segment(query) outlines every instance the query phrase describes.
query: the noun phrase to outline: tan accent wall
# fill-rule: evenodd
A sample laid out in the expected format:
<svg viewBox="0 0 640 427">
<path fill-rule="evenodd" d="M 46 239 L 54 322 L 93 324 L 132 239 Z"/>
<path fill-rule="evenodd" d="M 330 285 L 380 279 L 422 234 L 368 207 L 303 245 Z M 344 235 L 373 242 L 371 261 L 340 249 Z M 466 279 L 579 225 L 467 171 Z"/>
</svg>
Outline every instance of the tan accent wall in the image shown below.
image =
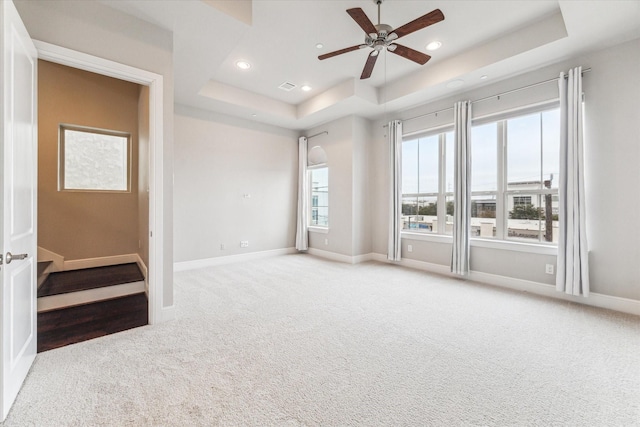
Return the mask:
<svg viewBox="0 0 640 427">
<path fill-rule="evenodd" d="M 146 86 L 140 86 L 140 90 L 138 104 L 138 113 L 139 123 L 138 130 L 139 156 L 138 163 L 139 167 L 138 174 L 138 232 L 139 246 L 138 253 L 146 266 L 149 267 L 149 171 L 150 167 L 149 146 L 149 88 Z"/>
<path fill-rule="evenodd" d="M 39 246 L 64 256 L 66 260 L 72 260 L 135 253 L 139 251 L 138 182 L 138 117 L 140 89 L 139 85 L 40 60 L 38 78 L 39 173 L 38 182 L 38 242 Z M 58 191 L 58 145 L 59 127 L 61 123 L 127 132 L 131 134 L 132 151 L 131 166 L 131 193 L 77 192 Z"/>
</svg>

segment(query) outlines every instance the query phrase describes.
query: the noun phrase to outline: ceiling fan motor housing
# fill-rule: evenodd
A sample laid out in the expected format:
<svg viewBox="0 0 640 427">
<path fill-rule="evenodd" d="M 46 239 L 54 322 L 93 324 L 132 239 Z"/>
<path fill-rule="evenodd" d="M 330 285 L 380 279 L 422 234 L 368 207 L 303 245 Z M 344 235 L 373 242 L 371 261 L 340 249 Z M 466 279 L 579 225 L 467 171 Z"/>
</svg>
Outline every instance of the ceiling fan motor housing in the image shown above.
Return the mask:
<svg viewBox="0 0 640 427">
<path fill-rule="evenodd" d="M 391 26 L 384 24 L 377 24 L 375 26 L 378 34 L 368 34 L 365 38 L 365 44 L 370 47 L 375 48 L 379 50 L 386 46 L 388 46 L 391 41 L 392 40 L 388 40 L 388 35 L 394 30 Z"/>
</svg>

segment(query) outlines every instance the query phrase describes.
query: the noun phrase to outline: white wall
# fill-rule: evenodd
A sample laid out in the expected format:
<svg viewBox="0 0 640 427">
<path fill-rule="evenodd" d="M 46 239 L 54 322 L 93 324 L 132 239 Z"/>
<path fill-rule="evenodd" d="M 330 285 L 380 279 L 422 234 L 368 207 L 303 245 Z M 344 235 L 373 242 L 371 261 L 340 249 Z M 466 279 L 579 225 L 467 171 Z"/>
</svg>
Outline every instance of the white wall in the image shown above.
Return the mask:
<svg viewBox="0 0 640 427">
<path fill-rule="evenodd" d="M 329 133 L 309 140 L 309 149 L 317 145 L 323 148 L 327 156 L 327 164 L 329 171 L 329 221 L 328 234 L 309 231 L 309 248 L 316 249 L 350 257 L 371 253 L 370 189 L 369 184 L 369 155 L 371 139 L 371 122 L 360 117 L 348 116 L 306 131 L 304 135 L 314 135 L 325 131 Z"/>
<path fill-rule="evenodd" d="M 353 243 L 352 239 L 353 227 L 353 214 L 352 203 L 353 189 L 352 184 L 353 154 L 352 139 L 354 118 L 349 116 L 309 130 L 303 134 L 310 136 L 326 131 L 329 133 L 308 140 L 309 149 L 315 146 L 320 146 L 326 152 L 329 178 L 329 230 L 327 234 L 309 231 L 309 247 L 348 256 L 353 255 Z"/>
<path fill-rule="evenodd" d="M 163 144 L 164 166 L 164 211 L 163 238 L 164 236 L 163 305 L 167 307 L 173 306 L 173 190 L 173 62 L 172 33 L 93 1 L 27 1 L 19 0 L 14 2 L 32 38 L 163 75 L 163 89 L 164 139 Z"/>
<path fill-rule="evenodd" d="M 638 218 L 640 210 L 640 111 L 638 104 L 640 92 L 640 40 L 635 40 L 608 49 L 572 59 L 469 92 L 462 92 L 457 95 L 396 114 L 398 118 L 405 119 L 451 106 L 457 100 L 478 99 L 555 77 L 563 70 L 580 65 L 593 70 L 584 75 L 583 86 L 586 98 L 585 107 L 585 143 L 587 215 L 591 270 L 590 275 L 592 292 L 613 296 L 640 300 L 640 228 Z M 555 256 L 472 247 L 471 252 L 471 270 L 550 284 L 555 284 L 555 276 L 544 274 L 545 264 L 555 264 Z M 373 124 L 374 148 L 371 158 L 372 182 L 372 219 L 373 251 L 382 254 L 387 253 L 387 222 L 388 218 L 387 195 L 388 154 L 385 132 L 381 121 Z M 403 257 L 443 265 L 450 264 L 451 244 L 412 240 L 403 238 Z M 546 97 L 553 86 L 546 85 L 524 92 L 474 105 L 474 114 L 482 115 L 514 107 L 517 99 L 534 102 Z M 445 120 L 442 115 L 407 122 L 406 129 L 413 130 L 438 124 L 437 120 Z M 406 252 L 408 242 L 413 245 L 413 253 Z"/>
<path fill-rule="evenodd" d="M 176 262 L 200 260 L 239 254 L 294 247 L 297 204 L 297 161 L 298 151 L 297 132 L 259 124 L 188 107 L 176 106 L 175 122 L 174 253 Z M 244 240 L 249 242 L 249 248 L 241 248 L 239 243 Z"/>
</svg>

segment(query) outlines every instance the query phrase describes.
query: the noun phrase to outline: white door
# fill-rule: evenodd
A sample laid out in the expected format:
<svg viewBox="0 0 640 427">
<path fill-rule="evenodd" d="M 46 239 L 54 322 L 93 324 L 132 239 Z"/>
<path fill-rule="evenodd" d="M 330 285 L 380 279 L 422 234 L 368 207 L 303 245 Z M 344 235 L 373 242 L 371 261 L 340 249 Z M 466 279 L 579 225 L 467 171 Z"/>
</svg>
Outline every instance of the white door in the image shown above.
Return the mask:
<svg viewBox="0 0 640 427">
<path fill-rule="evenodd" d="M 0 167 L 0 187 L 2 206 L 0 210 L 1 222 L 0 236 L 3 260 L 0 277 L 1 325 L 1 405 L 2 420 L 5 419 L 36 356 L 37 324 L 36 294 L 37 254 L 37 100 L 37 52 L 12 2 L 2 0 L 0 8 L 1 19 L 2 53 L 0 64 L 0 76 L 2 80 L 2 91 L 0 127 L 2 135 L 2 143 Z"/>
</svg>

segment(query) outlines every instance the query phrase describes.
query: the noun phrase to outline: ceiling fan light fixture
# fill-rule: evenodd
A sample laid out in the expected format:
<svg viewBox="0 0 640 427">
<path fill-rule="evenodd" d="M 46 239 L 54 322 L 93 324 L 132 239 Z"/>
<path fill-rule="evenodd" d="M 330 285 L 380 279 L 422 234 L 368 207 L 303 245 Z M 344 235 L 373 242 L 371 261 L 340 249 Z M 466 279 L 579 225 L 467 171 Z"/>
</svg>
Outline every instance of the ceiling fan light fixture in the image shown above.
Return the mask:
<svg viewBox="0 0 640 427">
<path fill-rule="evenodd" d="M 442 46 L 442 43 L 439 41 L 431 41 L 426 47 L 426 49 L 430 51 L 434 51 L 438 49 Z"/>
<path fill-rule="evenodd" d="M 242 70 L 247 70 L 251 68 L 251 64 L 249 62 L 242 60 L 240 60 L 236 62 L 236 67 Z"/>
<path fill-rule="evenodd" d="M 431 57 L 426 54 L 403 45 L 391 43 L 398 39 L 444 20 L 444 15 L 441 10 L 436 9 L 405 24 L 394 29 L 389 25 L 381 23 L 380 14 L 380 6 L 384 0 L 373 0 L 378 7 L 378 24 L 374 25 L 361 8 L 351 8 L 346 11 L 356 23 L 365 33 L 365 40 L 363 44 L 345 48 L 317 56 L 320 61 L 367 47 L 372 49 L 369 55 L 360 79 L 368 79 L 371 75 L 379 52 L 385 49 L 399 56 L 423 66 Z"/>
</svg>

